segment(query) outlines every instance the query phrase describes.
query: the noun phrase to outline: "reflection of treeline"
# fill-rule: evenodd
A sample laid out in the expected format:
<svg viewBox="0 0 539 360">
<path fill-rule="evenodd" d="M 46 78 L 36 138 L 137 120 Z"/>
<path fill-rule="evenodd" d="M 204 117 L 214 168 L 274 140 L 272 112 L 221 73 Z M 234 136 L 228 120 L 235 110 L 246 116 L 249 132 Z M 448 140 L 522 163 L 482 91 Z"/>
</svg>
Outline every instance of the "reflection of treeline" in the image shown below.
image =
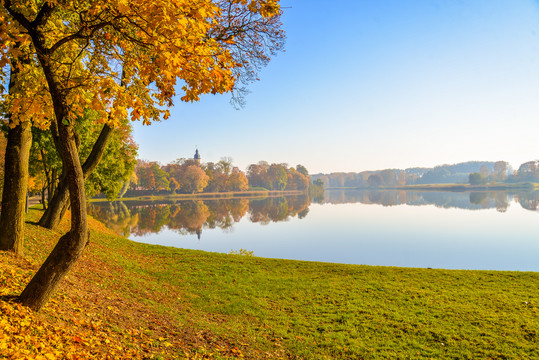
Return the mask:
<svg viewBox="0 0 539 360">
<path fill-rule="evenodd" d="M 131 188 L 132 192 L 126 195 L 141 195 L 140 191 L 168 193 L 187 193 L 245 191 L 251 188 L 270 190 L 289 190 L 307 191 L 310 187 L 308 170 L 303 166 L 290 167 L 286 164 L 270 164 L 263 161 L 249 166 L 246 174 L 237 167 L 233 166 L 230 158 L 224 158 L 217 163 L 211 162 L 200 164 L 198 159 L 179 159 L 172 163 L 162 166 L 156 162 L 149 162 L 138 160 L 135 171 L 136 176 L 132 181 Z M 134 194 L 133 189 L 139 192 Z"/>
<path fill-rule="evenodd" d="M 331 190 L 325 192 L 324 203 L 338 204 L 347 203 L 352 203 L 377 204 L 385 206 L 403 205 L 404 204 L 413 206 L 426 205 L 434 205 L 442 208 L 483 209 L 494 208 L 503 213 L 509 206 L 510 199 L 514 197 L 520 203 L 523 208 L 530 210 L 537 210 L 539 201 L 539 191 L 531 192 L 508 193 L 500 191 L 482 192 L 451 192 L 429 191 L 382 190 Z"/>
<path fill-rule="evenodd" d="M 467 183 L 478 184 L 494 182 L 508 183 L 526 181 L 539 182 L 539 161 L 532 161 L 522 164 L 517 171 L 513 171 L 510 165 L 506 161 L 489 162 L 472 161 L 457 164 L 437 166 L 433 168 L 386 169 L 384 170 L 343 173 L 319 174 L 311 175 L 311 180 L 321 180 L 325 187 L 346 187 L 363 188 L 400 187 L 408 185 L 442 184 L 455 183 Z"/>
<path fill-rule="evenodd" d="M 260 199 L 243 199 L 239 198 L 202 201 L 198 200 L 153 203 L 133 202 L 125 203 L 121 202 L 105 203 L 94 203 L 89 206 L 89 214 L 105 223 L 111 229 L 124 236 L 132 234 L 140 236 L 161 231 L 164 227 L 175 230 L 183 234 L 197 234 L 199 237 L 203 229 L 229 229 L 249 212 L 251 222 L 267 223 L 271 221 L 285 221 L 294 216 L 301 218 L 306 216 L 308 212 L 309 200 L 308 196 L 291 196 Z"/>
<path fill-rule="evenodd" d="M 308 196 L 292 196 L 290 197 L 277 197 L 257 200 L 255 199 L 251 201 L 249 205 L 250 221 L 253 222 L 259 222 L 263 224 L 267 224 L 270 222 L 286 221 L 290 218 L 298 215 L 299 219 L 305 217 L 308 211 L 308 207 L 310 204 Z"/>
</svg>

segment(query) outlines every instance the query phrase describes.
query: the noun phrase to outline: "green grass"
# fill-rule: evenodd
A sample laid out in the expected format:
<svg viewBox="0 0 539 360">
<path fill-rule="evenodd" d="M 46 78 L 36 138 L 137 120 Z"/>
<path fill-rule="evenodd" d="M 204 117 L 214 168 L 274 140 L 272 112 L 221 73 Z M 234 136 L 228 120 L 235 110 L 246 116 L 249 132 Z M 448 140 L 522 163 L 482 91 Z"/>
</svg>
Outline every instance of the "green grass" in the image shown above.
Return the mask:
<svg viewBox="0 0 539 360">
<path fill-rule="evenodd" d="M 537 348 L 537 330 L 539 326 L 537 308 L 539 281 L 536 273 L 509 273 L 383 268 L 276 260 L 222 255 L 154 247 L 141 247 L 142 251 L 153 259 L 151 266 L 141 267 L 124 258 L 119 262 L 139 276 L 156 280 L 151 291 L 159 291 L 159 283 L 165 283 L 183 291 L 183 301 L 203 316 L 213 314 L 226 317 L 226 321 L 206 324 L 216 333 L 248 337 L 248 342 L 264 347 L 271 346 L 271 342 L 277 342 L 295 356 L 302 358 L 383 358 L 394 357 L 513 358 L 539 355 Z M 184 313 L 175 313 L 179 321 L 187 321 Z"/>
<path fill-rule="evenodd" d="M 278 357 L 304 359 L 385 359 L 390 358 L 435 359 L 539 359 L 539 272 L 464 271 L 363 266 L 270 259 L 248 256 L 204 252 L 135 243 L 94 227 L 87 256 L 111 269 L 108 274 L 83 274 L 87 279 L 108 292 L 154 311 L 178 326 L 211 333 L 237 346 L 247 359 Z M 35 252 L 36 244 L 30 240 L 29 253 Z M 41 231 L 36 226 L 35 238 L 39 243 Z M 50 231 L 43 231 L 43 236 L 51 237 Z"/>
</svg>

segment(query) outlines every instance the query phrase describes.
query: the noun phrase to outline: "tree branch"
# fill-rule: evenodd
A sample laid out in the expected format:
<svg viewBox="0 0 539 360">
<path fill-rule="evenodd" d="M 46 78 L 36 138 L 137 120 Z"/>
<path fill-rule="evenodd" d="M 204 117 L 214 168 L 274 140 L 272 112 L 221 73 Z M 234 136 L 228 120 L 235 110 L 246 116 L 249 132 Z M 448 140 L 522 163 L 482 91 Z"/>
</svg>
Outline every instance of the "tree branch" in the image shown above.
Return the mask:
<svg viewBox="0 0 539 360">
<path fill-rule="evenodd" d="M 31 23 L 30 25 L 35 28 L 36 28 L 44 24 L 48 21 L 48 19 L 52 13 L 56 5 L 52 6 L 48 3 L 50 2 L 45 1 L 39 12 L 36 17 Z"/>
<path fill-rule="evenodd" d="M 27 30 L 30 30 L 32 26 L 31 27 L 31 22 L 21 13 L 18 12 L 12 8 L 12 4 L 13 5 L 11 0 L 5 0 L 4 2 L 4 6 L 11 16 L 22 26 Z"/>
</svg>

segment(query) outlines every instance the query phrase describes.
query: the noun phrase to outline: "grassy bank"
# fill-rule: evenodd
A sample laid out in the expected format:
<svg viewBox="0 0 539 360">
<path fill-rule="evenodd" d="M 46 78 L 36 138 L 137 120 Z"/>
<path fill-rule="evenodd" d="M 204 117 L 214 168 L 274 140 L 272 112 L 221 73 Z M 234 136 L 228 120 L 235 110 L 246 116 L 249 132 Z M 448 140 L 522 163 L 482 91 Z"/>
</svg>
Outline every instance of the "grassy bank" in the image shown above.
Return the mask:
<svg viewBox="0 0 539 360">
<path fill-rule="evenodd" d="M 538 358 L 539 300 L 539 273 L 523 272 L 468 271 L 360 266 L 280 260 L 177 249 L 136 243 L 114 235 L 100 223 L 91 220 L 91 241 L 85 254 L 51 301 L 40 314 L 32 314 L 12 301 L 53 246 L 59 233 L 28 224 L 26 232 L 26 260 L 21 260 L 0 251 L 0 357 L 17 358 L 78 358 L 208 358 L 291 359 L 482 358 Z M 41 212 L 32 209 L 29 219 L 36 221 Z"/>
</svg>

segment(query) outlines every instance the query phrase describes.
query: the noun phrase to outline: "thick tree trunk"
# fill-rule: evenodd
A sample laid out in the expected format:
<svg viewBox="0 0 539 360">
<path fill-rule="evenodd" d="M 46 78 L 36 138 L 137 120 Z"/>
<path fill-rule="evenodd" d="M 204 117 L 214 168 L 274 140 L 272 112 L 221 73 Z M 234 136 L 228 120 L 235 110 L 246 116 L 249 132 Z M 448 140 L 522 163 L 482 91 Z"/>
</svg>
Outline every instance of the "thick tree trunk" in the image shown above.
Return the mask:
<svg viewBox="0 0 539 360">
<path fill-rule="evenodd" d="M 31 146 L 32 135 L 31 132 L 31 125 L 29 121 L 26 121 L 8 130 L 6 153 L 5 154 L 5 168 L 4 185 L 2 197 L 2 205 L 0 215 L 0 250 L 7 250 L 14 251 L 17 255 L 22 255 L 23 251 L 23 243 L 25 216 L 26 197 L 28 180 L 29 175 L 28 170 L 29 155 Z"/>
<path fill-rule="evenodd" d="M 0 250 L 8 250 L 12 251 L 21 256 L 23 252 L 23 242 L 27 188 L 29 173 L 28 168 L 30 151 L 32 140 L 31 125 L 30 121 L 23 121 L 12 128 L 10 127 L 8 131 L 5 160 L 4 184 L 2 198 L 0 218 Z M 9 92 L 12 93 L 16 87 L 18 71 L 15 66 L 10 75 Z M 22 63 L 28 62 L 24 59 L 17 59 Z"/>
<path fill-rule="evenodd" d="M 82 169 L 79 160 L 72 126 L 59 124 L 60 137 L 59 148 L 64 166 L 65 175 L 68 185 L 71 208 L 71 228 L 69 232 L 61 237 L 53 250 L 44 263 L 26 287 L 20 296 L 21 303 L 36 311 L 40 310 L 47 301 L 63 278 L 82 254 L 84 249 L 88 242 L 88 234 L 86 210 L 86 202 L 84 190 L 84 179 Z"/>
<path fill-rule="evenodd" d="M 56 228 L 63 217 L 68 206 L 69 197 L 65 177 L 62 176 L 55 191 L 53 196 L 48 205 L 48 208 L 39 221 L 40 226 L 51 229 Z M 107 125 L 104 125 L 102 130 L 88 157 L 82 166 L 84 177 L 86 179 L 97 166 L 103 155 L 112 134 L 113 129 Z"/>
<path fill-rule="evenodd" d="M 51 125 L 51 129 L 56 147 L 62 159 L 63 169 L 68 185 L 71 208 L 71 228 L 69 232 L 61 237 L 53 250 L 44 263 L 26 287 L 20 296 L 20 301 L 25 305 L 36 311 L 40 310 L 47 301 L 66 274 L 81 255 L 88 241 L 88 232 L 83 171 L 79 160 L 74 125 L 67 117 L 69 112 L 66 99 L 69 93 L 62 85 L 61 81 L 55 73 L 56 66 L 52 62 L 51 58 L 54 53 L 51 49 L 46 47 L 46 40 L 42 31 L 54 9 L 54 3 L 44 2 L 34 20 L 30 22 L 23 14 L 14 9 L 11 1 L 7 0 L 2 2 L 5 8 L 16 21 L 27 30 L 31 38 L 40 64 L 46 79 L 54 108 L 55 120 Z"/>
</svg>

